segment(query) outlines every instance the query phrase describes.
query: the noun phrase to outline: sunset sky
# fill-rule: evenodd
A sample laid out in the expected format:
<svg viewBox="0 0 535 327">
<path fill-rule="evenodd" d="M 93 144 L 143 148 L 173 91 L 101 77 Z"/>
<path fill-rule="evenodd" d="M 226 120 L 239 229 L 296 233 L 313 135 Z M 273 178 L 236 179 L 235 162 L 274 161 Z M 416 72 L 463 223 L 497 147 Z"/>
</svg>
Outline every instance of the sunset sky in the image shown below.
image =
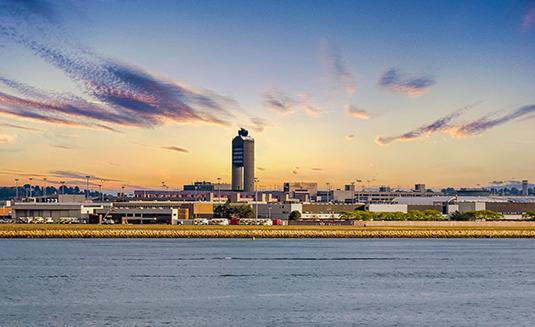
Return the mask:
<svg viewBox="0 0 535 327">
<path fill-rule="evenodd" d="M 318 181 L 323 188 L 328 181 L 336 187 L 360 179 L 374 185 L 411 187 L 418 182 L 434 188 L 487 185 L 491 182 L 535 178 L 535 1 L 118 1 L 30 1 L 0 0 L 0 185 L 12 185 L 17 177 L 24 183 L 31 177 L 83 186 L 83 175 L 104 180 L 105 189 L 145 187 L 158 188 L 163 180 L 172 189 L 195 180 L 230 181 L 230 142 L 240 126 L 248 129 L 256 141 L 257 175 L 263 188 L 287 181 Z"/>
</svg>

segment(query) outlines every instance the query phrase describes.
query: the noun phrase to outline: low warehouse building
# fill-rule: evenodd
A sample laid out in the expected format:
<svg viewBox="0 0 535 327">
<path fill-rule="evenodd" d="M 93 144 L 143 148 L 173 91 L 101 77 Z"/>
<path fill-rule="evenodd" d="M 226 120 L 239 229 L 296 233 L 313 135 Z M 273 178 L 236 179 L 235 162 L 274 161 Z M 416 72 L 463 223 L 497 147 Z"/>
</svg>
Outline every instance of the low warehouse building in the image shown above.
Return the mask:
<svg viewBox="0 0 535 327">
<path fill-rule="evenodd" d="M 184 208 L 174 208 L 166 206 L 142 206 L 138 204 L 131 205 L 130 203 L 114 203 L 112 208 L 96 210 L 95 214 L 99 220 L 93 222 L 105 222 L 112 221 L 116 224 L 124 223 L 139 224 L 177 224 L 178 220 L 188 219 L 189 215 L 189 210 Z"/>
<path fill-rule="evenodd" d="M 289 216 L 292 211 L 297 211 L 302 213 L 303 209 L 303 205 L 296 203 L 257 203 L 258 211 L 258 217 L 264 218 L 275 219 L 279 219 L 288 220 Z M 252 205 L 254 209 L 257 205 Z"/>
<path fill-rule="evenodd" d="M 15 222 L 24 222 L 28 223 L 35 222 L 57 223 L 72 222 L 79 222 L 84 219 L 87 219 L 89 215 L 94 213 L 95 211 L 103 208 L 110 204 L 80 203 L 52 203 L 31 202 L 27 203 L 16 203 L 12 205 L 12 217 Z"/>
</svg>

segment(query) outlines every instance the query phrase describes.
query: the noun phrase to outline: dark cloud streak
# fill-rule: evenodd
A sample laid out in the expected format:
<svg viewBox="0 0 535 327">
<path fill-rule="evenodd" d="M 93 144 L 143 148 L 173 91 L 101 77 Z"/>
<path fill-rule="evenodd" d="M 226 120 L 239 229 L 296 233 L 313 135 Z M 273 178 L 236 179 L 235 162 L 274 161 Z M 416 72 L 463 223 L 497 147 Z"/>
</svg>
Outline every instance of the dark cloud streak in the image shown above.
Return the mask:
<svg viewBox="0 0 535 327">
<path fill-rule="evenodd" d="M 424 125 L 420 127 L 405 133 L 397 136 L 387 137 L 380 137 L 380 136 L 376 138 L 376 143 L 380 145 L 385 145 L 395 141 L 410 141 L 441 131 L 445 131 L 453 127 L 451 123 L 452 121 L 462 115 L 462 114 L 476 106 L 478 104 L 473 104 L 462 108 L 446 116 L 440 118 L 429 124 Z"/>
<path fill-rule="evenodd" d="M 429 90 L 436 82 L 431 76 L 407 77 L 403 74 L 396 68 L 389 68 L 381 77 L 378 83 L 379 85 L 388 89 L 395 92 L 404 94 L 410 96 L 418 96 Z"/>
<path fill-rule="evenodd" d="M 162 146 L 161 148 L 166 150 L 171 151 L 183 153 L 189 153 L 189 150 L 176 146 Z"/>
<path fill-rule="evenodd" d="M 336 47 L 330 44 L 326 41 L 322 42 L 322 47 L 328 63 L 329 68 L 333 77 L 337 82 L 342 89 L 349 95 L 353 95 L 356 90 L 356 84 L 355 79 L 353 75 L 347 67 L 343 58 L 340 50 Z"/>
<path fill-rule="evenodd" d="M 520 108 L 508 114 L 496 118 L 484 117 L 472 122 L 463 125 L 457 128 L 452 133 L 457 136 L 464 136 L 481 134 L 487 130 L 510 122 L 527 116 L 535 113 L 535 105 L 529 105 Z"/>
</svg>

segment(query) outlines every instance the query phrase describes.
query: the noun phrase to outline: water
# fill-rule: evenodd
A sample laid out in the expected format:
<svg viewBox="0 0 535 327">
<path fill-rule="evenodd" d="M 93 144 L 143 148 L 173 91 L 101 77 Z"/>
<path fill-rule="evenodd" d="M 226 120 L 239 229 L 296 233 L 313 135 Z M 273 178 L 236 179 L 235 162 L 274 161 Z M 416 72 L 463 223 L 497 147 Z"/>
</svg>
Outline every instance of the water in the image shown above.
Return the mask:
<svg viewBox="0 0 535 327">
<path fill-rule="evenodd" d="M 319 239 L 295 240 L 146 240 L 0 240 L 0 326 L 323 326 L 492 326 L 529 325 L 535 323 L 533 304 L 535 297 L 535 241 L 526 239 L 465 240 L 403 239 L 384 240 L 376 239 L 337 240 Z"/>
</svg>

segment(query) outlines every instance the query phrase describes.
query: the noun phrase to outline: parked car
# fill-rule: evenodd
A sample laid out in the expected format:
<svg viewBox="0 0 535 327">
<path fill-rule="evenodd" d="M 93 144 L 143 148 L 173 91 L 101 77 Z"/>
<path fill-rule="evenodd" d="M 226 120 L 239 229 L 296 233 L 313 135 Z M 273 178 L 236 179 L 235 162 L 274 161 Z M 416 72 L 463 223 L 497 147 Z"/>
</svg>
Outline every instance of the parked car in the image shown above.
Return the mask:
<svg viewBox="0 0 535 327">
<path fill-rule="evenodd" d="M 193 224 L 196 225 L 208 225 L 209 223 L 208 219 L 202 218 L 196 218 L 193 220 Z"/>
</svg>

